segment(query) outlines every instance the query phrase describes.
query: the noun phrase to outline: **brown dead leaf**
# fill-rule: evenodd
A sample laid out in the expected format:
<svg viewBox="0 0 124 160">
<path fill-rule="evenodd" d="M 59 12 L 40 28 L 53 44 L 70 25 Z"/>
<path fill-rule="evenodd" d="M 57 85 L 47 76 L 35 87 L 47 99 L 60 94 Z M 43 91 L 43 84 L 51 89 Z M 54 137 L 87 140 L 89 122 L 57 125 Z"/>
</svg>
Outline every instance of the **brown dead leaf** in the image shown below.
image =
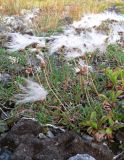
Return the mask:
<svg viewBox="0 0 124 160">
<path fill-rule="evenodd" d="M 97 132 L 94 136 L 97 141 L 100 142 L 104 140 L 105 138 L 106 140 L 105 133 L 101 133 Z"/>
<path fill-rule="evenodd" d="M 33 68 L 31 67 L 27 67 L 25 71 L 27 74 L 33 74 Z"/>
<path fill-rule="evenodd" d="M 103 109 L 108 112 L 110 112 L 112 107 L 110 103 L 109 102 L 105 100 L 103 103 Z"/>
</svg>

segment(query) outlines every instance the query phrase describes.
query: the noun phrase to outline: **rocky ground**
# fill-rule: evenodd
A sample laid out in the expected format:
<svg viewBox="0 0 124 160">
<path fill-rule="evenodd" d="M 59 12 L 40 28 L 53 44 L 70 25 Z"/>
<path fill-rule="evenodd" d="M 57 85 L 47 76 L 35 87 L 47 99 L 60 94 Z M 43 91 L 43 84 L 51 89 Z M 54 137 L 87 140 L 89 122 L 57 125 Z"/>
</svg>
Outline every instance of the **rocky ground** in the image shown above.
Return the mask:
<svg viewBox="0 0 124 160">
<path fill-rule="evenodd" d="M 92 156 L 96 159 L 107 160 L 112 160 L 113 156 L 112 152 L 110 151 L 106 145 L 94 143 L 92 138 L 89 138 L 85 136 L 80 137 L 80 136 L 72 132 L 65 131 L 50 125 L 42 126 L 35 121 L 36 120 L 22 118 L 22 119 L 17 122 L 11 129 L 7 134 L 3 134 L 1 137 L 0 142 L 1 152 L 0 159 L 9 160 L 9 159 L 16 160 L 23 160 L 21 159 L 28 160 L 54 160 L 79 159 L 77 158 L 69 158 L 76 155 L 77 154 L 82 154 L 82 158 L 78 158 L 81 160 L 85 159 L 85 155 L 86 153 Z M 90 157 L 86 158 L 89 160 L 94 158 Z"/>
</svg>

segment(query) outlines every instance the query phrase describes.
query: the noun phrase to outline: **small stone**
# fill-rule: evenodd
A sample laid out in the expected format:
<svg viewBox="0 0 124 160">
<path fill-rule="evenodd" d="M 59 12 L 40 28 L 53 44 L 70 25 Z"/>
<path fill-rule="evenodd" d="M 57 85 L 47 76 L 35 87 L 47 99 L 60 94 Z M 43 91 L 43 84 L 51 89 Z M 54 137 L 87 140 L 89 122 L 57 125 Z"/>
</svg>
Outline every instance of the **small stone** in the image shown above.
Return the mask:
<svg viewBox="0 0 124 160">
<path fill-rule="evenodd" d="M 54 138 L 54 134 L 50 131 L 49 132 L 48 130 L 47 135 L 49 138 Z"/>
<path fill-rule="evenodd" d="M 47 138 L 43 133 L 39 133 L 39 136 L 37 136 L 41 139 L 43 139 Z"/>
<path fill-rule="evenodd" d="M 92 142 L 94 139 L 94 138 L 88 135 L 84 134 L 83 136 L 82 134 L 82 139 L 88 142 Z"/>
<path fill-rule="evenodd" d="M 77 154 L 77 155 L 69 158 L 68 160 L 95 160 L 93 157 L 87 154 Z"/>
<path fill-rule="evenodd" d="M 23 34 L 27 34 L 33 36 L 34 35 L 33 30 L 29 29 L 31 30 L 27 30 L 23 32 Z"/>
</svg>

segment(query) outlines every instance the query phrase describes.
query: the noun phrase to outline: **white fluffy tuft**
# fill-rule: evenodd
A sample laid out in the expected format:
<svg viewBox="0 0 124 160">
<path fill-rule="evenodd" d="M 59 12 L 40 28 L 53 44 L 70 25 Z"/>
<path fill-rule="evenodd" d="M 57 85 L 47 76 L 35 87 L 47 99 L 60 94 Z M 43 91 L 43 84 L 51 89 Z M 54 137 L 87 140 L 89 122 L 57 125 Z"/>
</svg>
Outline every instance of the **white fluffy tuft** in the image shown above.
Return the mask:
<svg viewBox="0 0 124 160">
<path fill-rule="evenodd" d="M 51 54 L 56 53 L 61 53 L 61 48 L 63 49 L 64 47 L 64 51 L 62 50 L 64 54 L 66 59 L 68 60 L 83 56 L 85 54 L 88 52 L 93 52 L 97 49 L 98 49 L 102 52 L 105 52 L 107 45 L 112 44 L 119 44 L 123 46 L 124 23 L 124 16 L 122 15 L 117 14 L 113 12 L 105 12 L 103 13 L 97 14 L 93 14 L 85 15 L 80 21 L 76 22 L 75 22 L 67 28 L 64 32 L 64 33 L 57 37 L 54 37 L 54 38 L 50 45 L 50 50 Z M 104 22 L 108 28 L 105 31 L 105 29 L 101 27 L 100 31 L 99 29 L 100 25 Z"/>
<path fill-rule="evenodd" d="M 7 35 L 10 39 L 10 41 L 4 44 L 6 45 L 4 45 L 7 49 L 8 47 L 8 51 L 13 52 L 21 50 L 23 50 L 27 47 L 33 44 L 38 44 L 42 47 L 45 47 L 45 42 L 43 38 L 42 37 L 38 37 L 27 35 L 28 34 L 23 35 L 19 33 L 7 33 Z"/>
<path fill-rule="evenodd" d="M 19 88 L 21 89 L 23 93 L 21 94 L 19 94 L 15 95 L 16 100 L 16 104 L 22 104 L 30 102 L 42 101 L 45 100 L 48 93 L 43 87 L 44 86 L 40 85 L 36 82 L 30 81 L 32 80 L 24 79 L 27 85 L 26 86 L 22 86 L 24 85 L 19 84 Z"/>
</svg>

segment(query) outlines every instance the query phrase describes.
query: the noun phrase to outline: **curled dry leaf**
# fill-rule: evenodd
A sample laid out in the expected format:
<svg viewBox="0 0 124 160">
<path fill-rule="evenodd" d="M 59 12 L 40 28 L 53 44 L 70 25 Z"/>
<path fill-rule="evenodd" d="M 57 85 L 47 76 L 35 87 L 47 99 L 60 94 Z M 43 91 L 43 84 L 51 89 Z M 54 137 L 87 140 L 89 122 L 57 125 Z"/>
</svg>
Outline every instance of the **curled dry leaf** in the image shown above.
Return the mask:
<svg viewBox="0 0 124 160">
<path fill-rule="evenodd" d="M 108 112 L 110 112 L 112 108 L 111 104 L 107 101 L 105 100 L 103 103 L 103 109 Z"/>
</svg>

